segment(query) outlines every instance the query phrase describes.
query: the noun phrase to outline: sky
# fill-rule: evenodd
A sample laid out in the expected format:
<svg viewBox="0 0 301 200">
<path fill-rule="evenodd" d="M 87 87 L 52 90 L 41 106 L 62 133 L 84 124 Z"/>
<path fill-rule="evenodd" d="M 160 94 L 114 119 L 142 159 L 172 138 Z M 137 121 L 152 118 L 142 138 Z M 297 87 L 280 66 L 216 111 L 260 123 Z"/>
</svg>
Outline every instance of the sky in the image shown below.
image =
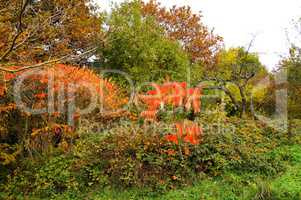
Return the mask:
<svg viewBox="0 0 301 200">
<path fill-rule="evenodd" d="M 215 33 L 223 37 L 226 48 L 240 46 L 248 47 L 251 40 L 255 38 L 250 51 L 258 53 L 261 62 L 271 70 L 276 67 L 281 58 L 287 55 L 290 44 L 294 39 L 293 32 L 293 21 L 301 17 L 301 0 L 158 0 L 163 6 L 170 7 L 173 5 L 177 5 L 181 6 L 185 5 L 189 5 L 196 14 L 200 11 L 203 16 L 203 21 L 210 29 L 214 29 Z M 114 2 L 118 3 L 124 0 L 96 0 L 101 7 L 106 10 L 109 10 L 111 3 Z"/>
</svg>

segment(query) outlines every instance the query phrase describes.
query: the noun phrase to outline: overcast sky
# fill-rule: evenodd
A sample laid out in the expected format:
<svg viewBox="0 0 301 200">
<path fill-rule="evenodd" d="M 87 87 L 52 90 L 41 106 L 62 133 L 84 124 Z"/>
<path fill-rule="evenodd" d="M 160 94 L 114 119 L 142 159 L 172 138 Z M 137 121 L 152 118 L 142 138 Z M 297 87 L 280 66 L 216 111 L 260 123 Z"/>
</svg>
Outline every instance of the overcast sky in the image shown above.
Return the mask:
<svg viewBox="0 0 301 200">
<path fill-rule="evenodd" d="M 159 0 L 163 5 L 169 7 L 173 5 L 189 5 L 194 12 L 202 12 L 204 22 L 209 28 L 214 28 L 215 32 L 223 37 L 226 47 L 239 46 L 243 46 L 247 47 L 254 35 L 257 35 L 251 51 L 259 53 L 261 61 L 271 70 L 279 62 L 280 56 L 284 56 L 288 53 L 289 43 L 287 38 L 286 30 L 292 30 L 292 20 L 301 17 L 301 0 Z M 103 9 L 109 9 L 112 2 L 121 2 L 124 0 L 96 0 Z"/>
</svg>

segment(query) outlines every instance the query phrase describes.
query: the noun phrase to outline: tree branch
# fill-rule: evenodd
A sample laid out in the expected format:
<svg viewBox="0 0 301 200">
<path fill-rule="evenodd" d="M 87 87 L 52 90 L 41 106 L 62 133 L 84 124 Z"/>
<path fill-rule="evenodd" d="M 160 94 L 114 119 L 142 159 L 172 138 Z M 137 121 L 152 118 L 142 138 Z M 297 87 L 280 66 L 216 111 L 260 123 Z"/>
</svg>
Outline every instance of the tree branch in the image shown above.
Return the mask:
<svg viewBox="0 0 301 200">
<path fill-rule="evenodd" d="M 67 55 L 60 58 L 51 60 L 42 63 L 34 64 L 36 65 L 25 66 L 19 69 L 8 69 L 4 67 L 0 67 L 0 71 L 2 71 L 10 73 L 15 73 L 30 69 L 36 68 L 43 67 L 47 65 L 48 65 L 60 62 L 63 60 L 74 60 L 82 57 L 86 55 L 95 51 L 96 51 L 96 48 L 95 48 L 88 50 L 84 52 L 79 55 Z"/>
<path fill-rule="evenodd" d="M 216 90 L 220 90 L 225 92 L 225 93 L 230 99 L 234 106 L 235 110 L 238 110 L 239 106 L 239 105 L 237 101 L 234 96 L 229 89 L 223 86 L 208 86 L 210 87 L 206 87 L 206 89 Z"/>
<path fill-rule="evenodd" d="M 16 43 L 12 50 L 15 50 L 19 48 L 20 47 L 31 38 L 34 34 L 38 32 L 39 29 L 37 28 L 40 26 L 44 26 L 53 18 L 61 14 L 62 13 L 57 13 L 44 20 L 45 21 L 41 24 L 42 25 L 38 24 L 30 28 L 31 29 L 32 29 L 22 41 L 17 44 Z"/>
<path fill-rule="evenodd" d="M 27 6 L 29 2 L 29 0 L 22 0 L 22 4 L 20 12 L 18 18 L 17 32 L 16 33 L 9 48 L 8 50 L 7 48 L 7 52 L 6 50 L 3 55 L 0 57 L 0 61 L 4 60 L 13 50 L 15 45 L 18 38 L 22 33 L 23 32 L 22 25 L 22 18 Z"/>
</svg>

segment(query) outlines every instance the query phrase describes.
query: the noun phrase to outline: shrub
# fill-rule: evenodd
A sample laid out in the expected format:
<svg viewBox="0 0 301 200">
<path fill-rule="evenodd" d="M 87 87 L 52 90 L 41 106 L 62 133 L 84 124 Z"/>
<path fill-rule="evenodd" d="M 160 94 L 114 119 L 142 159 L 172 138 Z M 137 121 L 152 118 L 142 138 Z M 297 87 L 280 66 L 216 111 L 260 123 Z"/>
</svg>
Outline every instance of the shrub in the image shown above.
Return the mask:
<svg viewBox="0 0 301 200">
<path fill-rule="evenodd" d="M 111 130 L 109 134 L 103 137 L 100 141 L 86 142 L 81 142 L 77 145 L 77 149 L 81 152 L 80 164 L 82 169 L 90 171 L 96 169 L 99 171 L 98 178 L 106 177 L 107 181 L 113 185 L 125 187 L 136 186 L 140 187 L 147 186 L 155 188 L 170 187 L 174 185 L 190 182 L 193 177 L 198 167 L 190 162 L 192 153 L 195 147 L 190 143 L 182 143 L 176 144 L 167 140 L 166 133 L 171 132 L 174 127 L 167 127 L 162 123 L 155 126 L 149 125 L 129 125 L 119 126 Z"/>
<path fill-rule="evenodd" d="M 149 90 L 146 95 L 139 95 L 139 99 L 145 104 L 146 111 L 141 112 L 141 117 L 147 120 L 156 120 L 158 114 L 161 109 L 163 112 L 167 112 L 171 110 L 174 114 L 176 110 L 183 109 L 187 112 L 191 111 L 194 113 L 199 113 L 201 108 L 201 88 L 188 88 L 186 82 L 178 83 L 180 82 L 165 82 L 164 84 L 160 85 L 152 83 L 154 90 Z"/>
<path fill-rule="evenodd" d="M 67 126 L 72 119 L 77 124 L 81 118 L 87 118 L 90 120 L 98 120 L 104 123 L 109 123 L 109 121 L 115 119 L 124 115 L 124 112 L 117 112 L 128 100 L 122 97 L 121 91 L 113 84 L 109 80 L 103 79 L 89 69 L 59 64 L 51 67 L 40 69 L 36 71 L 24 71 L 13 74 L 9 73 L 4 73 L 4 84 L 0 85 L 1 87 L 0 114 L 0 142 L 1 146 L 0 160 L 1 164 L 8 164 L 8 160 L 13 161 L 14 159 L 6 159 L 10 155 L 16 155 L 16 152 L 8 154 L 8 150 L 3 150 L 3 146 L 8 146 L 13 147 L 19 143 L 23 149 L 43 151 L 49 148 L 39 148 L 29 149 L 32 147 L 41 147 L 62 146 L 67 147 L 66 143 L 70 143 L 75 135 L 74 133 L 75 129 Z M 18 77 L 28 74 L 25 78 L 21 90 L 21 99 L 26 106 L 33 109 L 47 108 L 48 112 L 34 115 L 24 111 L 17 106 L 13 98 L 14 86 Z M 84 116 L 80 116 L 79 109 L 83 109 L 90 103 L 92 95 L 96 97 L 97 105 L 91 113 Z M 92 88 L 91 92 L 87 90 Z M 52 98 L 53 100 L 47 101 Z"/>
<path fill-rule="evenodd" d="M 207 115 L 203 115 L 196 120 L 207 125 L 204 128 L 203 145 L 200 146 L 198 154 L 203 156 L 199 159 L 210 163 L 210 171 L 214 174 L 219 174 L 223 171 L 230 170 L 241 172 L 259 173 L 265 175 L 274 175 L 284 170 L 283 160 L 286 158 L 279 156 L 275 156 L 269 153 L 271 151 L 282 143 L 282 140 L 286 140 L 286 135 L 278 132 L 264 125 L 257 121 L 249 120 L 243 120 L 236 118 L 215 118 L 215 122 Z M 221 117 L 220 113 L 217 114 Z"/>
<path fill-rule="evenodd" d="M 29 196 L 35 196 L 39 197 L 43 199 L 68 191 L 78 192 L 80 188 L 80 185 L 76 175 L 71 169 L 72 157 L 65 155 L 54 155 L 45 159 L 34 160 L 26 158 L 22 160 L 22 164 L 15 170 L 13 174 L 9 176 L 5 186 L 2 186 L 3 191 L 7 199 L 13 199 L 17 196 L 24 197 Z"/>
<path fill-rule="evenodd" d="M 130 187 L 146 188 L 151 191 L 160 192 L 179 186 L 190 184 L 206 174 L 210 176 L 217 176 L 229 171 L 238 174 L 243 173 L 248 174 L 252 177 L 259 175 L 264 177 L 278 174 L 284 170 L 286 161 L 293 161 L 299 158 L 285 150 L 271 151 L 280 145 L 281 135 L 269 128 L 248 120 L 242 121 L 238 118 L 226 118 L 220 122 L 235 126 L 235 131 L 231 132 L 227 128 L 223 134 L 219 134 L 218 128 L 212 125 L 211 128 L 203 127 L 203 133 L 198 143 L 191 143 L 183 137 L 177 137 L 177 142 L 169 139 L 168 135 L 180 135 L 181 126 L 175 127 L 173 123 L 169 124 L 161 122 L 156 122 L 148 124 L 141 124 L 129 121 L 123 121 L 112 128 L 98 134 L 86 134 L 77 140 L 72 152 L 66 155 L 56 155 L 52 157 L 48 157 L 43 161 L 22 163 L 9 180 L 5 192 L 12 195 L 19 194 L 35 194 L 39 196 L 54 195 L 65 192 L 75 194 L 95 188 L 108 187 L 117 187 L 123 189 Z M 184 126 L 191 128 L 199 121 L 206 125 L 213 123 L 210 115 L 202 115 L 194 122 L 186 120 Z M 184 127 L 182 136 L 187 134 Z"/>
<path fill-rule="evenodd" d="M 157 121 L 152 121 L 152 123 L 138 123 L 130 121 L 124 124 L 119 124 L 115 128 L 108 130 L 107 134 L 100 136 L 98 140 L 91 141 L 81 140 L 77 145 L 77 150 L 79 158 L 74 164 L 75 169 L 79 170 L 81 174 L 85 174 L 84 182 L 88 185 L 112 185 L 124 187 L 138 186 L 139 187 L 149 186 L 156 189 L 191 183 L 195 178 L 203 173 L 208 173 L 212 175 L 218 175 L 225 171 L 231 170 L 240 172 L 257 173 L 264 175 L 274 175 L 283 170 L 285 166 L 281 163 L 286 158 L 282 156 L 276 156 L 268 153 L 280 144 L 280 141 L 286 137 L 272 129 L 252 120 L 243 120 L 236 118 L 228 118 L 225 113 L 217 110 L 217 115 L 213 114 L 200 114 L 195 117 L 195 121 L 184 120 L 184 122 L 179 122 L 174 125 L 174 121 L 169 122 Z M 220 128 L 216 121 L 225 126 Z M 198 124 L 203 124 L 203 128 Z M 224 129 L 221 133 L 219 129 Z"/>
</svg>

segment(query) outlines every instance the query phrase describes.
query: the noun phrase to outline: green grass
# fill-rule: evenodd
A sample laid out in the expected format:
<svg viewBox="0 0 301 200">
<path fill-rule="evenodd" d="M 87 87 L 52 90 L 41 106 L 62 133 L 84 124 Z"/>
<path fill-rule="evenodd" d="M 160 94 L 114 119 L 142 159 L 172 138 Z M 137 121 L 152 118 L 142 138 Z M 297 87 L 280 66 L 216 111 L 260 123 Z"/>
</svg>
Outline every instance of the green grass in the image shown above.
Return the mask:
<svg viewBox="0 0 301 200">
<path fill-rule="evenodd" d="M 289 149 L 292 156 L 292 165 L 288 166 L 288 168 L 284 174 L 272 181 L 271 185 L 273 191 L 279 199 L 288 199 L 286 200 L 293 199 L 300 200 L 301 198 L 301 147 L 300 145 L 298 146 L 294 146 Z"/>
</svg>

